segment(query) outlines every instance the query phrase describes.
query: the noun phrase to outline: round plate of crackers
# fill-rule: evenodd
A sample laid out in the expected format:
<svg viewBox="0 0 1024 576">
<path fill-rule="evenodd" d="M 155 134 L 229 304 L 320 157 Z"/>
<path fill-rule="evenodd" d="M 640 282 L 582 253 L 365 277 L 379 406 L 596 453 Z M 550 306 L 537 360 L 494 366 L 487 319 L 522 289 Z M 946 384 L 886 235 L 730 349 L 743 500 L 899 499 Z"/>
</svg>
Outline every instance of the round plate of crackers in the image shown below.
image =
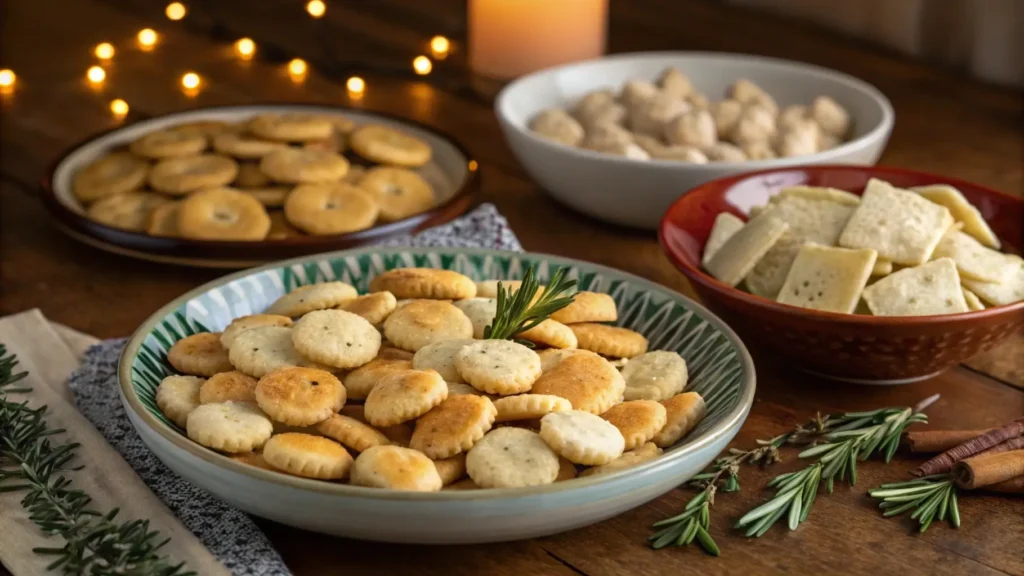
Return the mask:
<svg viewBox="0 0 1024 576">
<path fill-rule="evenodd" d="M 477 164 L 461 143 L 427 126 L 382 114 L 330 106 L 301 105 L 260 105 L 206 108 L 147 119 L 94 136 L 63 154 L 42 184 L 43 200 L 62 230 L 75 238 L 104 250 L 153 261 L 206 267 L 241 268 L 301 255 L 353 247 L 420 230 L 451 220 L 468 209 L 478 185 Z"/>
<path fill-rule="evenodd" d="M 154 313 L 133 335 L 118 365 L 120 391 L 130 419 L 143 440 L 169 468 L 187 480 L 247 512 L 293 526 L 341 536 L 381 541 L 449 544 L 516 540 L 556 533 L 598 522 L 656 498 L 701 471 L 735 436 L 751 407 L 755 386 L 754 366 L 743 344 L 723 322 L 694 301 L 644 279 L 595 264 L 540 254 L 449 248 L 366 248 L 294 259 L 236 273 L 187 293 Z"/>
</svg>

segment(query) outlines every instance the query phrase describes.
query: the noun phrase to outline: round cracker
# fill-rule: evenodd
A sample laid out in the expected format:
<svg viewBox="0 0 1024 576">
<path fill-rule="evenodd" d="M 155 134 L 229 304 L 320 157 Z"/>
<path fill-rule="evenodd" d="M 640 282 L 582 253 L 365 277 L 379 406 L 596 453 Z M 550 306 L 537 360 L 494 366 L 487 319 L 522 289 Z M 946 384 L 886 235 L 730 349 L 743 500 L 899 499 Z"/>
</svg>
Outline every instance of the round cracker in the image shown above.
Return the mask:
<svg viewBox="0 0 1024 576">
<path fill-rule="evenodd" d="M 558 456 L 541 438 L 536 432 L 514 427 L 494 428 L 474 445 L 467 455 L 466 463 L 467 471 L 471 479 L 482 488 L 512 488 L 550 484 L 557 478 L 560 467 Z"/>
<path fill-rule="evenodd" d="M 352 456 L 339 444 L 324 437 L 308 434 L 291 432 L 273 436 L 266 443 L 263 450 L 264 459 L 272 466 L 283 472 L 302 477 L 326 480 L 340 480 L 347 476 L 353 463 Z"/>
<path fill-rule="evenodd" d="M 254 377 L 259 378 L 275 370 L 287 367 L 298 366 L 330 370 L 330 367 L 324 366 L 307 359 L 297 352 L 294 347 L 291 328 L 278 326 L 260 326 L 243 331 L 236 336 L 228 353 L 230 362 L 236 369 Z"/>
<path fill-rule="evenodd" d="M 186 376 L 172 375 L 163 379 L 157 387 L 155 399 L 158 407 L 164 415 L 181 428 L 185 429 L 188 414 L 200 405 L 200 389 L 205 380 L 195 376 Z"/>
<path fill-rule="evenodd" d="M 297 317 L 313 311 L 333 308 L 357 297 L 358 293 L 354 287 L 343 282 L 333 281 L 301 286 L 282 296 L 269 307 L 266 313 L 293 317 Z"/>
<path fill-rule="evenodd" d="M 381 341 L 380 333 L 365 319 L 353 313 L 333 309 L 309 312 L 296 322 L 292 331 L 293 343 L 299 353 L 316 362 L 339 368 L 354 368 L 367 363 L 377 356 Z"/>
<path fill-rule="evenodd" d="M 246 330 L 253 328 L 264 326 L 269 326 L 292 327 L 292 319 L 286 316 L 271 314 L 254 314 L 236 318 L 227 326 L 221 334 L 220 340 L 224 348 L 230 349 L 232 343 L 237 335 Z"/>
<path fill-rule="evenodd" d="M 320 434 L 332 439 L 357 452 L 362 452 L 375 446 L 387 445 L 391 442 L 379 431 L 358 419 L 353 417 L 340 414 L 333 414 L 315 426 L 315 430 Z"/>
<path fill-rule="evenodd" d="M 422 452 L 434 460 L 447 458 L 468 450 L 490 429 L 495 420 L 496 410 L 492 402 L 486 397 L 470 395 L 457 395 L 449 397 L 418 419 L 409 446 Z"/>
<path fill-rule="evenodd" d="M 167 353 L 167 360 L 178 371 L 192 375 L 209 377 L 220 372 L 227 372 L 232 370 L 232 365 L 228 357 L 228 352 L 220 342 L 220 333 L 211 333 L 207 332 L 188 336 L 174 343 Z"/>
<path fill-rule="evenodd" d="M 621 374 L 606 360 L 595 354 L 573 354 L 563 359 L 545 372 L 535 381 L 531 390 L 535 394 L 551 394 L 569 400 L 575 410 L 581 410 L 595 414 L 601 414 L 617 403 L 621 397 L 625 384 Z"/>
<path fill-rule="evenodd" d="M 497 312 L 497 302 L 495 298 L 483 298 L 475 297 L 453 302 L 454 305 L 461 310 L 470 320 L 473 326 L 473 338 L 482 340 L 485 336 L 485 331 L 486 327 L 492 324 Z"/>
<path fill-rule="evenodd" d="M 400 348 L 414 352 L 430 344 L 447 340 L 472 338 L 472 322 L 458 308 L 447 302 L 432 300 L 416 300 L 397 308 L 384 322 L 384 333 L 388 340 Z"/>
<path fill-rule="evenodd" d="M 621 455 L 624 451 L 625 441 L 622 435 L 616 427 L 607 421 L 593 414 L 579 410 L 551 413 L 541 419 L 540 437 L 558 454 L 575 463 L 586 465 L 601 465 L 610 462 Z"/>
<path fill-rule="evenodd" d="M 426 268 L 395 268 L 382 273 L 373 278 L 370 283 L 370 292 L 389 291 L 398 299 L 463 299 L 475 297 L 477 285 L 465 275 L 449 270 Z"/>
<path fill-rule="evenodd" d="M 433 461 L 444 486 L 450 485 L 466 476 L 466 453 L 463 452 L 449 458 Z"/>
<path fill-rule="evenodd" d="M 659 401 L 667 399 L 681 392 L 685 387 L 688 378 L 686 361 L 677 353 L 672 351 L 652 351 L 632 358 L 621 370 L 626 385 L 624 393 L 625 400 L 650 400 Z"/>
<path fill-rule="evenodd" d="M 409 359 L 386 357 L 382 354 L 368 363 L 348 373 L 343 380 L 349 399 L 356 400 L 365 400 L 375 386 L 387 372 L 408 370 L 413 369 L 414 365 Z"/>
<path fill-rule="evenodd" d="M 552 348 L 563 349 L 575 349 L 578 345 L 575 333 L 566 325 L 551 319 L 545 319 L 536 326 L 528 330 L 516 334 L 516 337 L 533 343 Z"/>
<path fill-rule="evenodd" d="M 633 450 L 624 453 L 619 457 L 609 463 L 584 470 L 579 476 L 583 477 L 607 474 L 629 468 L 658 457 L 663 453 L 662 449 L 649 442 Z"/>
<path fill-rule="evenodd" d="M 375 426 L 390 426 L 418 418 L 445 400 L 448 394 L 447 385 L 437 372 L 430 370 L 397 370 L 385 373 L 367 396 L 364 406 L 364 414 L 369 423 Z"/>
<path fill-rule="evenodd" d="M 573 409 L 569 400 L 558 396 L 545 394 L 522 394 L 497 399 L 493 402 L 497 411 L 496 422 L 538 419 L 549 413 L 556 412 L 568 411 Z"/>
<path fill-rule="evenodd" d="M 653 439 L 654 444 L 662 448 L 669 448 L 675 444 L 697 425 L 706 414 L 706 406 L 702 397 L 697 392 L 686 392 L 674 396 L 660 403 L 666 408 L 666 423 Z"/>
<path fill-rule="evenodd" d="M 605 356 L 620 358 L 631 358 L 647 352 L 648 340 L 642 335 L 634 331 L 624 328 L 593 323 L 580 323 L 569 325 L 577 339 L 578 347 Z"/>
<path fill-rule="evenodd" d="M 412 358 L 413 368 L 420 370 L 426 370 L 431 369 L 437 371 L 447 383 L 464 383 L 455 366 L 455 355 L 464 347 L 476 341 L 472 339 L 453 339 L 430 344 L 419 349 Z"/>
<path fill-rule="evenodd" d="M 442 489 L 443 482 L 433 461 L 418 451 L 397 446 L 377 446 L 367 450 L 358 456 L 352 471 L 351 481 L 353 485 L 399 490 L 433 492 Z"/>
<path fill-rule="evenodd" d="M 397 300 L 393 294 L 387 291 L 381 291 L 359 296 L 338 306 L 337 309 L 353 313 L 364 318 L 372 325 L 376 326 L 384 322 L 387 317 L 397 308 Z"/>
<path fill-rule="evenodd" d="M 255 395 L 256 379 L 239 371 L 230 371 L 216 374 L 212 376 L 201 385 L 199 392 L 199 404 L 205 404 L 229 401 L 242 401 L 256 404 Z"/>
<path fill-rule="evenodd" d="M 625 440 L 625 450 L 631 450 L 641 446 L 651 440 L 666 424 L 667 414 L 664 406 L 653 400 L 634 400 L 615 405 L 600 416 L 614 425 L 620 432 Z"/>
<path fill-rule="evenodd" d="M 455 354 L 455 365 L 460 375 L 468 383 L 479 390 L 492 394 L 506 395 L 527 392 L 541 374 L 541 365 L 539 356 L 532 350 L 511 340 L 483 340 L 467 345 Z"/>
<path fill-rule="evenodd" d="M 573 297 L 573 302 L 567 306 L 553 313 L 549 318 L 564 324 L 570 324 L 584 322 L 613 322 L 617 320 L 617 308 L 614 300 L 610 295 L 606 294 L 587 291 L 579 291 Z"/>
<path fill-rule="evenodd" d="M 346 398 L 346 391 L 340 380 L 330 373 L 322 370 L 300 367 L 290 367 L 277 370 L 260 378 L 255 391 L 256 400 L 261 409 L 277 422 L 293 426 L 310 426 L 326 419 L 344 405 Z"/>
<path fill-rule="evenodd" d="M 188 437 L 199 444 L 209 448 L 231 453 L 251 452 L 260 448 L 271 436 L 274 427 L 268 417 L 255 406 L 246 402 L 224 402 L 207 404 L 196 407 L 188 416 L 186 426 Z"/>
</svg>

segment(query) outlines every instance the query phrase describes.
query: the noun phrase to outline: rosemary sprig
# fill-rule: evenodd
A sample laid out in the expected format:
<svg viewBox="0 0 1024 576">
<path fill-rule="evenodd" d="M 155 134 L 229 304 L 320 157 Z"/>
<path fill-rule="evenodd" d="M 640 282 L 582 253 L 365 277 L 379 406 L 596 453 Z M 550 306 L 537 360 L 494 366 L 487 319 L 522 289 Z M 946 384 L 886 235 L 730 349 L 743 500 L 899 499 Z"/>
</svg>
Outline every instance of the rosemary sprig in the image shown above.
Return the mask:
<svg viewBox="0 0 1024 576">
<path fill-rule="evenodd" d="M 919 478 L 911 481 L 884 484 L 868 492 L 872 498 L 881 500 L 879 507 L 884 510 L 883 517 L 890 517 L 912 510 L 911 518 L 919 522 L 919 531 L 924 533 L 934 520 L 945 521 L 948 515 L 950 525 L 955 528 L 960 527 L 960 518 L 958 506 L 957 488 L 949 472 Z"/>
<path fill-rule="evenodd" d="M 148 521 L 115 522 L 117 508 L 103 515 L 89 508 L 92 499 L 82 491 L 70 488 L 72 481 L 60 473 L 81 468 L 69 466 L 79 445 L 75 443 L 60 444 L 51 442 L 50 437 L 66 431 L 48 427 L 45 418 L 48 407 L 30 408 L 26 401 L 18 402 L 9 399 L 9 394 L 30 392 L 30 388 L 13 386 L 26 376 L 26 372 L 14 373 L 18 360 L 0 343 L 0 492 L 25 491 L 21 504 L 29 513 L 29 517 L 45 534 L 60 536 L 65 542 L 63 547 L 36 548 L 33 552 L 56 557 L 47 570 L 59 570 L 64 574 L 88 574 L 96 576 L 131 575 L 183 576 L 194 574 L 185 570 L 183 564 L 171 565 L 168 558 L 156 554 L 169 540 L 157 541 L 159 533 L 150 530 Z"/>
<path fill-rule="evenodd" d="M 565 278 L 566 269 L 560 268 L 556 271 L 539 297 L 533 302 L 539 286 L 532 264 L 524 275 L 520 288 L 514 291 L 499 282 L 497 293 L 497 312 L 491 324 L 485 328 L 484 339 L 513 339 L 517 335 L 534 327 L 549 317 L 555 312 L 569 305 L 574 300 L 572 295 L 564 295 L 577 286 L 577 280 Z"/>
</svg>

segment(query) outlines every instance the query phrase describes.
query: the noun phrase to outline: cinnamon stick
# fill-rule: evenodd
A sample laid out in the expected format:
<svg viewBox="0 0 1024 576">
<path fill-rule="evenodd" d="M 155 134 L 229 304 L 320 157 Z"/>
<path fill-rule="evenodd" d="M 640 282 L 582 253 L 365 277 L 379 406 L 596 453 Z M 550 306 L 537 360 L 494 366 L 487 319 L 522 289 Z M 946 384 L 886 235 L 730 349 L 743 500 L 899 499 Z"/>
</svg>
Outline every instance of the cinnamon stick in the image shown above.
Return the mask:
<svg viewBox="0 0 1024 576">
<path fill-rule="evenodd" d="M 1013 450 L 1010 451 L 981 455 L 965 459 L 957 463 L 953 468 L 953 478 L 958 487 L 968 489 L 975 489 L 1010 480 L 1019 476 L 1024 476 L 1024 450 Z"/>
<path fill-rule="evenodd" d="M 1024 418 L 1019 418 L 1001 427 L 989 431 L 946 451 L 924 463 L 917 469 L 913 473 L 919 476 L 926 476 L 951 470 L 954 464 L 999 444 L 1007 440 L 1024 434 Z"/>
<path fill-rule="evenodd" d="M 1011 479 L 984 487 L 984 490 L 1007 494 L 1015 494 L 1024 495 L 1024 476 L 1019 476 Z"/>
<path fill-rule="evenodd" d="M 976 456 L 992 454 L 1014 450 L 1024 449 L 1024 436 L 1017 436 L 1019 437 L 1009 439 L 988 449 L 978 453 Z"/>
<path fill-rule="evenodd" d="M 904 442 L 910 451 L 914 453 L 932 453 L 943 452 L 975 438 L 992 430 L 993 429 L 984 429 L 980 430 L 940 430 L 910 431 L 905 434 Z"/>
</svg>

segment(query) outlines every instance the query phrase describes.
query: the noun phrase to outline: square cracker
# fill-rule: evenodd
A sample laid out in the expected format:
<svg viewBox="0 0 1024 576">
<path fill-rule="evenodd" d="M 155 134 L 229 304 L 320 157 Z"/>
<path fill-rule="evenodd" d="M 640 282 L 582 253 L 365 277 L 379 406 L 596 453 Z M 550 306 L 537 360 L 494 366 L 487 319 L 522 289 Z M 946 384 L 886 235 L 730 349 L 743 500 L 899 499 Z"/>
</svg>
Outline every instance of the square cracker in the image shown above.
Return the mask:
<svg viewBox="0 0 1024 576">
<path fill-rule="evenodd" d="M 706 267 L 708 262 L 711 258 L 729 238 L 744 226 L 744 222 L 739 218 L 728 212 L 722 212 L 716 216 L 711 232 L 704 248 L 704 252 L 702 260 L 702 264 Z"/>
<path fill-rule="evenodd" d="M 960 280 L 954 261 L 949 258 L 941 258 L 922 265 L 897 271 L 867 287 L 863 292 L 863 297 L 872 313 L 879 316 L 916 316 L 960 313 L 969 311 L 960 284 Z"/>
<path fill-rule="evenodd" d="M 772 247 L 757 263 L 745 278 L 746 287 L 752 294 L 774 300 L 778 295 L 785 281 L 791 267 L 805 241 L 791 231 L 786 231 Z"/>
<path fill-rule="evenodd" d="M 1024 299 L 1024 258 L 1013 255 L 1007 256 L 1017 263 L 1015 268 L 1006 280 L 999 283 L 988 283 L 963 278 L 963 285 L 972 291 L 982 300 L 988 304 L 996 306 L 1007 305 Z"/>
<path fill-rule="evenodd" d="M 893 263 L 890 261 L 880 257 L 875 260 L 876 261 L 871 273 L 871 277 L 878 277 L 885 276 L 893 272 Z"/>
<path fill-rule="evenodd" d="M 862 199 L 839 238 L 838 243 L 841 247 L 875 249 L 880 256 L 897 264 L 915 266 L 927 262 L 940 239 L 953 223 L 953 219 L 948 209 L 925 199 L 917 193 L 896 188 L 885 182 L 871 178 L 864 192 Z"/>
<path fill-rule="evenodd" d="M 731 286 L 736 286 L 775 243 L 789 227 L 786 223 L 773 216 L 774 210 L 769 209 L 747 223 L 727 240 L 708 262 L 705 267 L 712 276 Z"/>
<path fill-rule="evenodd" d="M 955 220 L 964 224 L 964 231 L 972 236 L 984 245 L 996 249 L 1000 248 L 1000 242 L 998 238 L 988 225 L 978 209 L 969 202 L 960 191 L 950 185 L 938 184 L 911 188 L 911 189 L 930 201 L 944 206 L 948 209 Z"/>
<path fill-rule="evenodd" d="M 933 259 L 947 257 L 953 259 L 961 278 L 989 282 L 1002 282 L 1012 274 L 1016 267 L 1016 261 L 1012 255 L 1005 254 L 984 246 L 972 236 L 960 231 L 950 230 L 940 241 L 933 254 Z"/>
<path fill-rule="evenodd" d="M 804 240 L 827 246 L 835 245 L 856 207 L 836 202 L 828 199 L 814 198 L 797 195 L 782 197 L 774 201 L 770 206 L 776 217 L 789 224 L 791 232 Z"/>
<path fill-rule="evenodd" d="M 818 187 L 801 185 L 785 187 L 775 196 L 771 200 L 776 201 L 786 197 L 802 197 L 811 199 L 826 200 L 850 206 L 857 206 L 860 202 L 860 197 L 850 192 L 834 188 L 826 187 Z"/>
<path fill-rule="evenodd" d="M 968 289 L 962 287 L 964 298 L 968 308 L 971 311 L 981 310 L 986 309 L 984 305 L 978 297 L 978 296 Z"/>
<path fill-rule="evenodd" d="M 806 244 L 801 247 L 777 298 L 778 302 L 806 308 L 841 313 L 853 313 L 870 275 L 878 254 L 872 249 L 849 249 Z"/>
</svg>

